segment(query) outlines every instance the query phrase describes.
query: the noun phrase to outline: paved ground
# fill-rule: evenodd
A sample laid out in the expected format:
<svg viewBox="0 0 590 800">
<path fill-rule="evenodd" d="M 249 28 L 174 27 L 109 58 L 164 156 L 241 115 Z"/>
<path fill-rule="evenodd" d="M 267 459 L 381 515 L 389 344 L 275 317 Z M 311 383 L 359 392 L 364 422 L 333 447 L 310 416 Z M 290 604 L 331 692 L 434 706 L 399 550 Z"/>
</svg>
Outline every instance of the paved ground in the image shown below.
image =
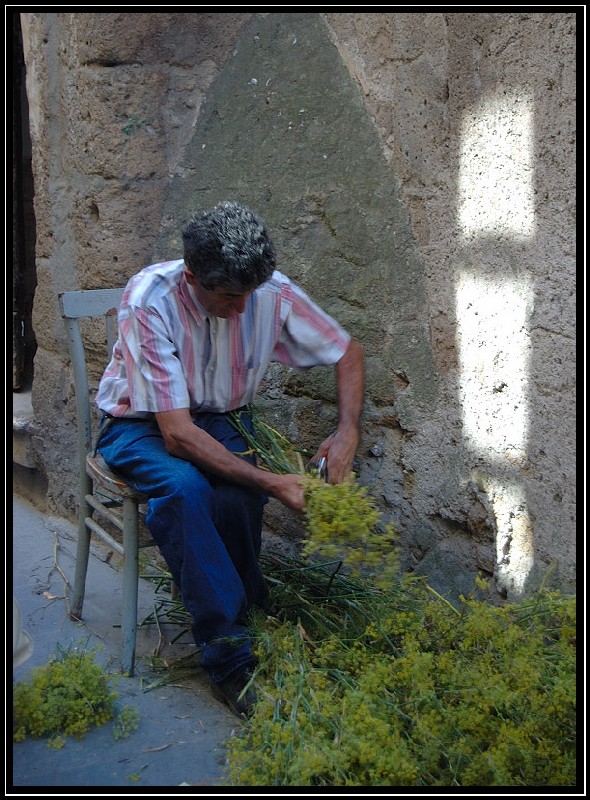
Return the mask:
<svg viewBox="0 0 590 800">
<path fill-rule="evenodd" d="M 61 787 L 57 793 L 48 789 L 43 794 L 83 794 L 83 787 L 127 787 L 128 793 L 140 793 L 143 787 L 218 786 L 216 794 L 223 792 L 220 785 L 225 773 L 225 743 L 240 727 L 240 721 L 211 696 L 205 676 L 195 665 L 195 676 L 180 685 L 166 685 L 146 691 L 146 686 L 162 676 L 154 667 L 152 656 L 156 652 L 169 661 L 192 656 L 195 650 L 187 633 L 175 644 L 169 643 L 180 630 L 174 626 L 164 627 L 162 639 L 156 625 L 145 625 L 138 633 L 136 677 L 121 678 L 117 686 L 120 703 L 136 708 L 140 715 L 140 727 L 127 738 L 115 740 L 112 722 L 92 730 L 81 740 L 69 738 L 63 750 L 48 748 L 45 740 L 30 740 L 12 745 L 12 776 L 10 772 L 10 752 L 7 761 L 7 793 L 24 794 L 22 787 Z M 13 671 L 13 683 L 26 678 L 33 667 L 45 664 L 58 647 L 84 644 L 105 647 L 96 657 L 109 672 L 117 672 L 119 665 L 119 627 L 121 576 L 105 559 L 106 550 L 96 547 L 91 555 L 83 624 L 69 620 L 64 594 L 65 580 L 72 578 L 76 529 L 63 519 L 46 516 L 24 499 L 14 496 L 13 593 L 20 605 L 24 628 L 33 638 L 34 651 L 30 659 Z M 139 620 L 145 620 L 152 611 L 156 597 L 152 582 L 141 580 Z M 71 793 L 65 787 L 78 787 Z"/>
</svg>

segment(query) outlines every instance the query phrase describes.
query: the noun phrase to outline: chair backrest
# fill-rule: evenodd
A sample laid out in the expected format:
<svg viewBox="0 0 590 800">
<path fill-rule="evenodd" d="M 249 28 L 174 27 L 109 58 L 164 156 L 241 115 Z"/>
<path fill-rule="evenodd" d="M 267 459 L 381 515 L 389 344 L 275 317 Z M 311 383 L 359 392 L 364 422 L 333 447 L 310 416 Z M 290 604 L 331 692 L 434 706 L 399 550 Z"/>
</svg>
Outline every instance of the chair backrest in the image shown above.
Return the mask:
<svg viewBox="0 0 590 800">
<path fill-rule="evenodd" d="M 116 337 L 116 325 L 117 311 L 125 288 L 115 288 L 113 289 L 79 290 L 60 293 L 58 297 L 60 309 L 66 328 L 73 373 L 76 398 L 76 412 L 78 431 L 78 452 L 80 464 L 80 474 L 84 475 L 86 471 L 85 467 L 86 455 L 92 450 L 93 440 L 91 401 L 89 392 L 88 369 L 85 347 L 79 321 L 84 318 L 104 317 L 108 355 L 109 359 Z"/>
</svg>

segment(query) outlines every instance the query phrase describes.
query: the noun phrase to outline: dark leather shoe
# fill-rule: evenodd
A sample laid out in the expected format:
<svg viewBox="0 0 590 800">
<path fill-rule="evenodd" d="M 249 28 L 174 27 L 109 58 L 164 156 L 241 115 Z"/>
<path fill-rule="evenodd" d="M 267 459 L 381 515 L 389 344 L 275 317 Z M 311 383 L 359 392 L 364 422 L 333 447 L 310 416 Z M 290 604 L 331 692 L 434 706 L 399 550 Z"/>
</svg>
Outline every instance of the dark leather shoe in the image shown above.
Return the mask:
<svg viewBox="0 0 590 800">
<path fill-rule="evenodd" d="M 256 701 L 256 694 L 252 686 L 248 686 L 252 678 L 252 670 L 242 668 L 232 673 L 224 680 L 220 682 L 211 682 L 211 689 L 213 696 L 218 700 L 227 704 L 232 712 L 240 717 L 248 717 L 252 714 L 254 705 Z"/>
</svg>

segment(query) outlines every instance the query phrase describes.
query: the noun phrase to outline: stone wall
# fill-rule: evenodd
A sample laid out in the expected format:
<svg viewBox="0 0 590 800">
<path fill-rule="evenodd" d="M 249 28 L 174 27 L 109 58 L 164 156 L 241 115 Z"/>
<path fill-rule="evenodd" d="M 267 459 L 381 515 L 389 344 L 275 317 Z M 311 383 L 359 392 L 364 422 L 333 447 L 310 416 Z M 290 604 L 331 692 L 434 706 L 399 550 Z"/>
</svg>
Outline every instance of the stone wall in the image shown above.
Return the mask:
<svg viewBox="0 0 590 800">
<path fill-rule="evenodd" d="M 263 214 L 277 246 L 280 266 L 364 343 L 369 381 L 357 473 L 399 531 L 402 563 L 445 592 L 469 594 L 477 571 L 489 577 L 498 596 L 517 597 L 534 589 L 549 569 L 558 585 L 575 586 L 575 13 L 418 13 L 382 14 L 22 13 L 35 189 L 37 286 L 33 321 L 38 342 L 33 389 L 36 460 L 48 479 L 48 498 L 56 512 L 73 516 L 76 503 L 73 388 L 56 294 L 64 289 L 123 285 L 129 276 L 153 260 L 181 256 L 180 227 L 192 211 L 225 199 L 239 199 Z M 332 370 L 297 371 L 271 367 L 260 401 L 271 421 L 295 441 L 312 448 L 330 431 L 336 415 Z M 266 515 L 270 530 L 293 539 L 300 533 L 299 522 L 272 502 Z M 95 384 L 104 365 L 97 356 L 93 371 Z"/>
</svg>

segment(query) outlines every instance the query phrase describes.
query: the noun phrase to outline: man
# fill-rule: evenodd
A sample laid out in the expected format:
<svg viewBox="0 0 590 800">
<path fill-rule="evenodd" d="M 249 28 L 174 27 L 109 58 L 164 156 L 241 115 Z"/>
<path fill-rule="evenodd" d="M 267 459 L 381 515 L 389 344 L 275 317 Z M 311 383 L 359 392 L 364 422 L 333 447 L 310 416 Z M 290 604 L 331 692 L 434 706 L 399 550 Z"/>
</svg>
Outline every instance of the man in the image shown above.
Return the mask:
<svg viewBox="0 0 590 800">
<path fill-rule="evenodd" d="M 98 448 L 108 465 L 149 497 L 146 523 L 166 561 L 191 618 L 194 638 L 201 651 L 200 663 L 210 677 L 214 696 L 227 703 L 235 714 L 249 714 L 255 698 L 251 684 L 254 659 L 246 623 L 248 609 L 265 606 L 267 590 L 259 565 L 263 506 L 270 495 L 297 512 L 305 508 L 301 475 L 278 475 L 259 468 L 226 415 L 251 404 L 271 360 L 299 368 L 336 364 L 339 416 L 338 429 L 320 445 L 314 459 L 326 457 L 332 484 L 348 478 L 359 442 L 364 388 L 363 347 L 283 274 L 275 270 L 275 251 L 263 222 L 248 207 L 225 201 L 208 211 L 195 214 L 183 230 L 184 259 L 151 265 L 129 279 L 119 310 L 117 342 L 98 389 L 97 404 L 103 413 Z"/>
</svg>

